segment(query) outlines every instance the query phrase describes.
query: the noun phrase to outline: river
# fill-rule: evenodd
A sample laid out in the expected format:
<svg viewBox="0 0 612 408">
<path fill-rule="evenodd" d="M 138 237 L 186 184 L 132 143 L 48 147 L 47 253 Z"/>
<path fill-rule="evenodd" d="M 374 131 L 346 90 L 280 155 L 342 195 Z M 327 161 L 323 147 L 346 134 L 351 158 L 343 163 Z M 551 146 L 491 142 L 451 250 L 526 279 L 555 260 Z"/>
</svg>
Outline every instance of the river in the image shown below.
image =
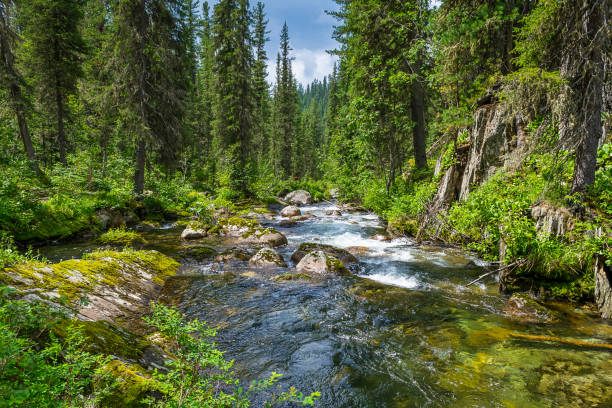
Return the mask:
<svg viewBox="0 0 612 408">
<path fill-rule="evenodd" d="M 320 204 L 301 208 L 319 217 L 290 228 L 279 228 L 280 217 L 261 222 L 276 228 L 287 236 L 290 245 L 279 248 L 290 268 L 255 269 L 244 262 L 221 264 L 210 261 L 184 261 L 180 276 L 170 280 L 162 292 L 162 299 L 176 306 L 190 318 L 197 318 L 219 328 L 216 343 L 233 361 L 240 378 L 245 381 L 268 377 L 272 371 L 282 373 L 281 386 L 294 385 L 306 393 L 317 390 L 323 394 L 317 407 L 612 407 L 612 352 L 574 345 L 521 339 L 512 334 L 551 336 L 577 340 L 612 343 L 612 326 L 599 319 L 593 309 L 562 303 L 547 304 L 557 318 L 551 324 L 522 323 L 507 316 L 503 310 L 508 298 L 498 294 L 493 277 L 476 286 L 466 287 L 466 283 L 483 273 L 483 262 L 460 251 L 415 245 L 409 238 L 380 241 L 371 239 L 383 226 L 376 215 L 364 213 L 353 213 L 335 217 L 325 215 L 333 204 Z M 360 270 L 352 276 L 320 280 L 279 280 L 274 277 L 295 271 L 288 258 L 302 242 L 319 242 L 342 248 L 359 247 Z M 147 234 L 148 246 L 174 256 L 178 251 L 180 228 L 166 228 Z M 80 255 L 92 246 L 86 243 L 45 247 L 42 253 L 53 260 Z M 211 243 L 223 251 L 223 243 Z"/>
</svg>

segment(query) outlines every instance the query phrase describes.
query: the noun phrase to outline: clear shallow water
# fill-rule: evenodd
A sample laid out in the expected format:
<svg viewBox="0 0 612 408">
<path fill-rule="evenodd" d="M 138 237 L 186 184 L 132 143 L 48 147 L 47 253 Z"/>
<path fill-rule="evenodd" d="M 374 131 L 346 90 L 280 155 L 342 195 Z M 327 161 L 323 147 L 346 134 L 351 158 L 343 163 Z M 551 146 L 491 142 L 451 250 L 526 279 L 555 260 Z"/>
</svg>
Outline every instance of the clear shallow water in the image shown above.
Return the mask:
<svg viewBox="0 0 612 408">
<path fill-rule="evenodd" d="M 348 214 L 341 217 L 324 216 L 329 204 L 301 208 L 320 217 L 292 228 L 278 228 L 289 238 L 289 245 L 279 249 L 290 268 L 254 269 L 244 263 L 214 264 L 210 261 L 190 262 L 183 269 L 183 275 L 169 281 L 161 294 L 164 300 L 177 306 L 189 317 L 201 319 L 219 328 L 216 341 L 230 359 L 236 359 L 236 368 L 243 381 L 266 377 L 273 371 L 284 373 L 282 386 L 294 385 L 304 392 L 321 391 L 320 407 L 612 407 L 612 352 L 562 344 L 521 340 L 512 337 L 511 333 L 555 336 L 571 339 L 612 343 L 612 327 L 599 319 L 593 311 L 566 304 L 550 304 L 559 317 L 553 324 L 521 324 L 504 315 L 503 307 L 507 299 L 497 294 L 497 286 L 492 279 L 478 287 L 465 288 L 465 284 L 483 273 L 481 261 L 453 250 L 415 246 L 408 238 L 382 242 L 371 239 L 382 227 L 377 217 L 370 214 Z M 288 258 L 301 242 L 319 242 L 345 248 L 359 246 L 361 267 L 357 275 L 326 280 L 277 281 L 276 276 L 295 271 Z M 172 255 L 180 251 L 177 228 L 148 234 L 148 246 Z M 43 253 L 52 259 L 76 256 L 92 247 L 87 243 L 46 248 Z M 225 244 L 210 242 L 211 246 L 222 250 Z M 266 222 L 276 228 L 280 217 Z"/>
</svg>

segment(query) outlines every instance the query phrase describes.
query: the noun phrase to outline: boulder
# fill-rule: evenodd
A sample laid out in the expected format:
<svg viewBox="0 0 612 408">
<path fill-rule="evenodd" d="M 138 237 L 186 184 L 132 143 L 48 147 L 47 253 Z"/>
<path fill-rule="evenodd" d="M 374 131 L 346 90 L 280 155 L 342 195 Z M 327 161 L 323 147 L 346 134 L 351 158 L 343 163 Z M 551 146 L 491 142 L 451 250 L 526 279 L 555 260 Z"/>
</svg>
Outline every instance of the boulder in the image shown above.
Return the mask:
<svg viewBox="0 0 612 408">
<path fill-rule="evenodd" d="M 527 294 L 520 294 L 513 294 L 504 307 L 505 314 L 513 319 L 526 323 L 549 323 L 555 320 L 553 313 Z"/>
<path fill-rule="evenodd" d="M 296 206 L 289 206 L 282 209 L 280 215 L 287 218 L 300 216 L 302 215 L 300 209 Z"/>
<path fill-rule="evenodd" d="M 287 266 L 283 258 L 279 253 L 274 250 L 270 248 L 263 248 L 255 254 L 249 261 L 249 265 L 250 264 L 254 266 L 267 267 L 274 266 L 285 267 Z"/>
<path fill-rule="evenodd" d="M 294 227 L 297 225 L 297 221 L 292 219 L 283 219 L 285 220 L 281 220 L 279 224 L 279 227 L 283 228 L 287 228 Z"/>
<path fill-rule="evenodd" d="M 217 252 L 213 249 L 208 247 L 202 246 L 192 246 L 186 248 L 179 252 L 180 256 L 185 259 L 191 259 L 199 261 L 210 258 L 214 257 Z"/>
<path fill-rule="evenodd" d="M 350 273 L 339 259 L 328 254 L 322 251 L 312 251 L 305 255 L 296 266 L 296 270 L 300 273 L 324 275 L 348 275 Z"/>
<path fill-rule="evenodd" d="M 364 256 L 369 254 L 370 250 L 368 247 L 362 246 L 350 246 L 352 247 L 347 247 L 346 250 L 351 254 L 355 256 Z"/>
<path fill-rule="evenodd" d="M 346 250 L 327 245 L 315 243 L 302 243 L 296 251 L 291 255 L 291 260 L 297 264 L 301 261 L 303 257 L 312 252 L 320 251 L 332 257 L 339 259 L 345 266 L 350 267 L 358 265 L 358 261 L 357 258 Z"/>
<path fill-rule="evenodd" d="M 385 235 L 379 234 L 372 236 L 371 239 L 379 241 L 390 241 L 391 239 L 390 237 Z"/>
<path fill-rule="evenodd" d="M 245 262 L 250 260 L 253 255 L 243 248 L 231 248 L 222 253 L 218 255 L 214 258 L 214 262 L 221 263 L 226 263 L 232 261 L 243 261 Z"/>
<path fill-rule="evenodd" d="M 328 216 L 342 216 L 342 214 L 340 210 L 327 210 L 325 214 Z"/>
<path fill-rule="evenodd" d="M 298 190 L 290 193 L 285 196 L 284 201 L 285 201 L 291 204 L 298 205 L 307 205 L 312 203 L 312 198 L 311 194 L 307 191 L 303 190 Z"/>
<path fill-rule="evenodd" d="M 205 227 L 201 226 L 196 223 L 189 223 L 181 235 L 181 239 L 186 240 L 196 240 L 204 238 L 207 236 L 207 230 Z"/>
<path fill-rule="evenodd" d="M 271 228 L 263 228 L 257 221 L 238 217 L 233 217 L 228 219 L 218 219 L 218 225 L 220 226 L 219 233 L 223 236 L 234 239 L 239 244 L 247 244 L 260 245 L 274 247 L 288 244 L 287 238 L 282 234 Z"/>
</svg>

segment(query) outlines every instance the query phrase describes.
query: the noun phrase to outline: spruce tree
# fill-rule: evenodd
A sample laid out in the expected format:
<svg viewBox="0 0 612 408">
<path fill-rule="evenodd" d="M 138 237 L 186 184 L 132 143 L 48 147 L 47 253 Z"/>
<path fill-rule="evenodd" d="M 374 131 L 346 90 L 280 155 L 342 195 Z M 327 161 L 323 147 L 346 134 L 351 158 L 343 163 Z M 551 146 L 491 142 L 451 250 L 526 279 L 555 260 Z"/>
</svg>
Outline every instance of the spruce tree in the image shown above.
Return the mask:
<svg viewBox="0 0 612 408">
<path fill-rule="evenodd" d="M 41 171 L 37 161 L 34 148 L 28 126 L 26 109 L 27 103 L 22 91 L 23 79 L 17 69 L 15 63 L 15 54 L 14 56 L 15 43 L 18 38 L 14 28 L 11 16 L 14 11 L 14 3 L 11 1 L 0 1 L 0 85 L 7 90 L 11 107 L 15 114 L 19 130 L 19 134 L 32 169 L 37 175 L 41 175 Z"/>
<path fill-rule="evenodd" d="M 253 44 L 255 51 L 255 59 L 253 67 L 253 89 L 255 101 L 255 108 L 254 121 L 255 131 L 253 136 L 255 148 L 254 150 L 258 153 L 260 159 L 264 160 L 268 155 L 269 144 L 268 127 L 270 116 L 270 101 L 269 86 L 267 80 L 267 56 L 265 48 L 268 38 L 269 31 L 267 29 L 268 22 L 265 15 L 264 6 L 263 2 L 258 2 L 253 13 L 254 24 L 253 31 Z"/>
<path fill-rule="evenodd" d="M 253 54 L 251 44 L 249 0 L 222 0 L 215 6 L 213 31 L 215 50 L 215 109 L 214 134 L 220 149 L 220 168 L 219 180 L 223 186 L 242 194 L 246 193 L 250 175 L 252 132 L 254 99 L 252 77 Z"/>
<path fill-rule="evenodd" d="M 76 92 L 77 81 L 82 75 L 81 61 L 85 50 L 85 44 L 82 37 L 80 26 L 83 15 L 81 2 L 77 0 L 32 0 L 22 3 L 22 8 L 20 13 L 25 35 L 27 39 L 27 46 L 26 63 L 34 78 L 39 95 L 40 103 L 48 114 L 54 117 L 56 124 L 56 133 L 60 159 L 61 163 L 66 167 L 67 142 L 65 123 L 69 113 L 68 98 Z"/>
</svg>

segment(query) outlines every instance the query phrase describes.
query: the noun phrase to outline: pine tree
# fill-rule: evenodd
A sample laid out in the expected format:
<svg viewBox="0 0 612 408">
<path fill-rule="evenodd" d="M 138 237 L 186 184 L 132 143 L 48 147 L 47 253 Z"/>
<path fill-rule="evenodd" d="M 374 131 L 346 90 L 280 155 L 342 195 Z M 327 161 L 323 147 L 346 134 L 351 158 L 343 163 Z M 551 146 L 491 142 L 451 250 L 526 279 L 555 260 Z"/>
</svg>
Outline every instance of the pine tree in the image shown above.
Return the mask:
<svg viewBox="0 0 612 408">
<path fill-rule="evenodd" d="M 298 109 L 297 86 L 293 77 L 291 63 L 288 27 L 286 22 L 282 28 L 281 35 L 280 51 L 277 61 L 277 78 L 274 99 L 275 110 L 276 109 L 273 128 L 275 132 L 273 136 L 278 147 L 277 151 L 279 168 L 277 169 L 283 177 L 288 177 L 292 175 L 294 167 L 292 159 L 294 153 L 293 149 L 294 141 L 298 133 Z"/>
<path fill-rule="evenodd" d="M 269 86 L 267 80 L 267 56 L 265 48 L 266 42 L 269 41 L 267 28 L 268 22 L 265 15 L 264 6 L 263 2 L 258 2 L 254 11 L 254 19 L 253 36 L 255 52 L 255 59 L 253 67 L 253 88 L 255 102 L 254 125 L 255 129 L 253 137 L 255 149 L 261 159 L 267 158 L 269 146 L 268 124 L 270 120 L 270 101 Z"/>
<path fill-rule="evenodd" d="M 115 100 L 120 105 L 125 129 L 129 134 L 133 134 L 136 147 L 136 165 L 134 177 L 135 192 L 142 195 L 145 179 L 145 168 L 148 150 L 157 154 L 157 160 L 171 170 L 176 163 L 176 149 L 181 146 L 186 95 L 189 88 L 189 74 L 185 64 L 186 46 L 183 32 L 178 20 L 182 4 L 177 1 L 147 0 L 120 0 L 114 5 L 114 31 L 115 53 L 110 65 L 115 79 Z"/>
<path fill-rule="evenodd" d="M 213 30 L 215 49 L 215 108 L 214 135 L 220 148 L 221 173 L 219 178 L 222 185 L 242 194 L 247 192 L 250 167 L 254 99 L 252 81 L 252 72 L 253 58 L 251 45 L 249 1 L 245 0 L 222 0 L 215 6 Z"/>
<path fill-rule="evenodd" d="M 54 116 L 61 163 L 66 167 L 67 141 L 65 127 L 66 118 L 69 114 L 67 103 L 69 97 L 76 92 L 77 81 L 82 75 L 81 60 L 85 50 L 85 44 L 81 35 L 80 24 L 83 16 L 81 3 L 76 0 L 33 0 L 23 3 L 20 13 L 25 35 L 28 43 L 26 47 L 28 51 L 26 63 L 34 78 L 39 94 L 39 99 L 41 104 L 49 114 Z"/>
<path fill-rule="evenodd" d="M 38 175 L 42 174 L 36 158 L 35 152 L 28 126 L 26 115 L 26 100 L 23 95 L 22 88 L 23 80 L 15 65 L 14 47 L 17 36 L 13 27 L 11 19 L 11 15 L 14 5 L 12 1 L 5 0 L 0 2 L 0 85 L 7 90 L 11 107 L 15 114 L 18 124 L 19 132 L 28 160 L 33 171 Z"/>
</svg>

